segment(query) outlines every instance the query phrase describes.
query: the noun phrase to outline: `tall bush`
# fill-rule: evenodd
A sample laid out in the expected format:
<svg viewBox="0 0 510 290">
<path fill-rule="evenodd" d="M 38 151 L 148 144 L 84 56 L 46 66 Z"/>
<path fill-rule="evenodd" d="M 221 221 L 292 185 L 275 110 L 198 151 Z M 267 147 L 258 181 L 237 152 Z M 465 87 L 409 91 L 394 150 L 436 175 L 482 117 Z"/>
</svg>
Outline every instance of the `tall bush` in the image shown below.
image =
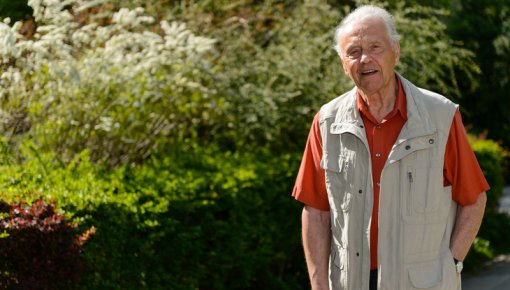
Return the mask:
<svg viewBox="0 0 510 290">
<path fill-rule="evenodd" d="M 29 0 L 37 26 L 37 32 L 31 40 L 19 34 L 20 21 L 10 27 L 8 20 L 1 24 L 0 33 L 5 42 L 0 55 L 3 71 L 0 84 L 2 131 L 7 136 L 28 132 L 40 147 L 57 152 L 63 160 L 69 160 L 77 153 L 87 148 L 93 160 L 106 161 L 114 165 L 144 159 L 153 152 L 161 139 L 170 138 L 177 140 L 195 135 L 198 126 L 207 126 L 208 116 L 220 113 L 223 109 L 210 98 L 213 94 L 211 67 L 204 57 L 211 48 L 214 40 L 191 33 L 184 23 L 163 21 L 157 21 L 152 17 L 145 15 L 141 8 L 112 11 L 106 6 L 107 1 L 65 1 Z"/>
<path fill-rule="evenodd" d="M 10 26 L 7 21 L 1 25 L 0 32 L 6 44 L 1 54 L 3 71 L 0 86 L 2 132 L 15 141 L 20 134 L 29 134 L 41 148 L 55 151 L 65 162 L 84 149 L 88 149 L 92 159 L 106 161 L 113 165 L 143 160 L 164 147 L 190 138 L 202 144 L 218 143 L 228 149 L 242 149 L 269 146 L 280 153 L 301 150 L 312 118 L 322 104 L 349 89 L 352 85 L 343 72 L 340 61 L 332 48 L 334 28 L 348 9 L 335 9 L 321 1 L 307 1 L 293 5 L 268 0 L 250 7 L 250 2 L 227 6 L 226 2 L 191 2 L 185 5 L 166 4 L 175 15 L 157 15 L 168 20 L 160 20 L 148 15 L 140 8 L 117 8 L 119 4 L 131 2 L 110 0 L 92 1 L 75 0 L 63 2 L 44 0 L 31 0 L 38 32 L 31 38 L 19 35 L 20 22 Z M 448 39 L 439 20 L 443 14 L 419 6 L 411 8 L 401 4 L 389 7 L 394 14 L 402 34 L 402 62 L 398 70 L 417 84 L 452 97 L 458 96 L 453 68 L 458 68 L 470 77 L 478 71 L 470 53 Z"/>
</svg>

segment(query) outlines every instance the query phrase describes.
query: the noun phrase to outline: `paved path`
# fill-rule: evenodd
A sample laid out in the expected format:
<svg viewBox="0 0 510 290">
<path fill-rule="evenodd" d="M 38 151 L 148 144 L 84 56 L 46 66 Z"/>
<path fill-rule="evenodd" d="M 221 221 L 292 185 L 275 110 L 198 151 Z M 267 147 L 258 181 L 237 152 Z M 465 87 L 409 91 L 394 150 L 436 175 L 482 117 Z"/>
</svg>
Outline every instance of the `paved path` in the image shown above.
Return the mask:
<svg viewBox="0 0 510 290">
<path fill-rule="evenodd" d="M 498 257 L 491 265 L 472 276 L 468 275 L 465 277 L 463 277 L 463 285 L 462 290 L 510 290 L 510 255 Z"/>
<path fill-rule="evenodd" d="M 506 186 L 503 191 L 503 195 L 500 201 L 500 211 L 509 213 L 510 215 L 510 186 Z"/>
<path fill-rule="evenodd" d="M 504 255 L 496 258 L 491 264 L 481 271 L 471 275 L 466 275 L 463 278 L 463 290 L 510 290 L 510 255 Z M 502 212 L 506 212 L 510 214 L 510 186 L 506 186 L 504 190 L 503 196 L 500 202 L 500 209 Z"/>
</svg>

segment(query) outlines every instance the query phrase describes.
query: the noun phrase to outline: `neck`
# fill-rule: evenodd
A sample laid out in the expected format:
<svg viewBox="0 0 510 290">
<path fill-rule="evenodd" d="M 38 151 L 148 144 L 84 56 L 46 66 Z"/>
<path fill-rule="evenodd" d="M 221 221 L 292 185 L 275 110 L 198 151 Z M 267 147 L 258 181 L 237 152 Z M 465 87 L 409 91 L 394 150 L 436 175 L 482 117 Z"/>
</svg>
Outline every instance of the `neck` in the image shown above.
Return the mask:
<svg viewBox="0 0 510 290">
<path fill-rule="evenodd" d="M 380 123 L 393 109 L 395 104 L 398 91 L 397 83 L 395 77 L 386 87 L 374 93 L 370 94 L 360 91 L 361 96 L 367 107 L 369 111 L 376 120 Z"/>
</svg>

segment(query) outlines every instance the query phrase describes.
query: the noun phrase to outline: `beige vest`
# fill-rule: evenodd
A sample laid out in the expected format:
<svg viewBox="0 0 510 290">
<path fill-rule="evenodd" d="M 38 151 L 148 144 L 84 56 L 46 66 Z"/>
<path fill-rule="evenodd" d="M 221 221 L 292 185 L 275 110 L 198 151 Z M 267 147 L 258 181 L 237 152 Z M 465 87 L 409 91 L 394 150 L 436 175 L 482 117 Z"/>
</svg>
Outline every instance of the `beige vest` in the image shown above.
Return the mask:
<svg viewBox="0 0 510 290">
<path fill-rule="evenodd" d="M 320 126 L 323 145 L 323 158 L 320 165 L 326 170 L 326 185 L 331 212 L 332 242 L 330 261 L 330 289 L 368 290 L 370 266 L 370 228 L 373 203 L 373 186 L 380 186 L 378 236 L 378 290 L 425 289 L 449 290 L 460 289 L 460 275 L 456 273 L 453 257 L 449 249 L 449 244 L 456 213 L 456 204 L 451 197 L 451 187 L 443 187 L 443 169 L 445 148 L 450 128 L 457 105 L 437 94 L 418 88 L 399 75 L 406 94 L 408 119 L 390 153 L 382 173 L 380 185 L 373 185 L 370 155 L 364 127 L 356 102 L 356 88 L 321 107 Z"/>
</svg>

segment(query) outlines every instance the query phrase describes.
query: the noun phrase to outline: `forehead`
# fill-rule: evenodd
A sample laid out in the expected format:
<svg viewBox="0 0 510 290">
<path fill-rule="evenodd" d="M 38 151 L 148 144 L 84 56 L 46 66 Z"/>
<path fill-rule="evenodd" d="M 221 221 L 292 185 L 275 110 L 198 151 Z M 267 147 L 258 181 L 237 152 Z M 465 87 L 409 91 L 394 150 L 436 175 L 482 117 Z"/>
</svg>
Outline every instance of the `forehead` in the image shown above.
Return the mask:
<svg viewBox="0 0 510 290">
<path fill-rule="evenodd" d="M 340 35 L 341 41 L 345 46 L 349 43 L 356 42 L 364 40 L 375 41 L 390 41 L 388 35 L 386 26 L 383 20 L 375 18 L 362 19 L 364 20 L 355 21 L 349 24 L 343 29 L 343 33 Z"/>
</svg>

